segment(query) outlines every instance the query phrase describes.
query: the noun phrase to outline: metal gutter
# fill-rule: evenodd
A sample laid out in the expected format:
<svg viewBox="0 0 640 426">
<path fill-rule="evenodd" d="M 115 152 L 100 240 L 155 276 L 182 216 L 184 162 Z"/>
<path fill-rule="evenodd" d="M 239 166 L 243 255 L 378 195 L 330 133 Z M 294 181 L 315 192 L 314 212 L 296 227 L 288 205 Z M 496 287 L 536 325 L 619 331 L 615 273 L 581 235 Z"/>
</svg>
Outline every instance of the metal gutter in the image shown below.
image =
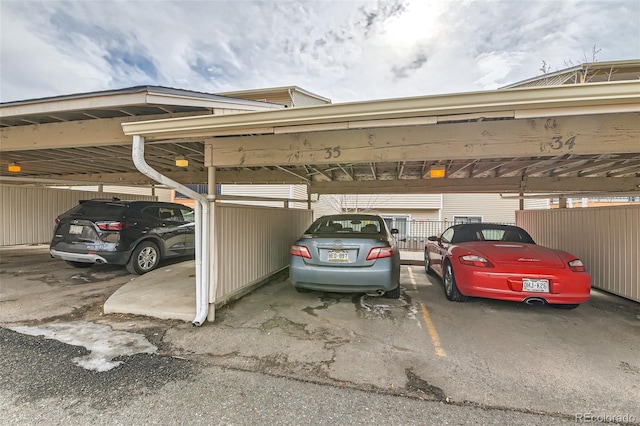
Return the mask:
<svg viewBox="0 0 640 426">
<path fill-rule="evenodd" d="M 137 169 L 146 176 L 162 184 L 178 191 L 188 196 L 196 201 L 195 216 L 196 261 L 196 315 L 193 321 L 194 325 L 199 326 L 204 323 L 208 315 L 209 299 L 209 218 L 209 202 L 208 198 L 165 176 L 151 167 L 146 161 L 144 157 L 144 137 L 137 135 L 133 135 L 132 158 Z"/>
<path fill-rule="evenodd" d="M 271 111 L 252 112 L 230 115 L 189 117 L 122 123 L 125 135 L 139 134 L 149 138 L 170 138 L 208 135 L 215 135 L 215 131 L 227 135 L 240 135 L 264 133 L 275 133 L 274 127 L 350 122 L 475 113 L 491 113 L 502 112 L 516 116 L 519 110 L 533 111 L 547 111 L 554 108 L 563 110 L 574 109 L 578 115 L 583 108 L 590 112 L 599 107 L 610 108 L 613 104 L 616 112 L 635 112 L 639 110 L 640 100 L 640 80 L 545 87 L 523 88 L 432 96 L 313 106 Z"/>
</svg>

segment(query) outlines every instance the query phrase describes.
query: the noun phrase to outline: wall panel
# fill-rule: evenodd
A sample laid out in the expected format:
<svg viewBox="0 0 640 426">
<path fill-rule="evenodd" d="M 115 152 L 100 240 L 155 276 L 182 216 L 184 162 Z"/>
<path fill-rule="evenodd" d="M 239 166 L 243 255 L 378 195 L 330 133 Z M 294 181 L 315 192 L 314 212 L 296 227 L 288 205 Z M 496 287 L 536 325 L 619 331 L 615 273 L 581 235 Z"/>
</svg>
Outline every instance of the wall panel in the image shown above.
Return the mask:
<svg viewBox="0 0 640 426">
<path fill-rule="evenodd" d="M 27 244 L 47 243 L 51 240 L 53 231 L 55 218 L 62 213 L 77 205 L 78 201 L 83 199 L 116 197 L 131 200 L 156 200 L 156 197 L 150 196 L 126 194 L 54 189 L 48 188 L 20 187 L 0 185 L 0 246 Z"/>
<path fill-rule="evenodd" d="M 244 293 L 253 286 L 289 265 L 289 254 L 291 245 L 311 223 L 313 213 L 309 210 L 276 208 L 236 205 L 224 203 L 216 203 L 215 217 L 217 233 L 218 290 L 216 295 L 211 292 L 210 303 L 223 303 Z"/>
<path fill-rule="evenodd" d="M 640 302 L 640 205 L 626 205 L 628 206 L 516 211 L 516 223 L 530 232 L 536 242 L 546 246 L 567 251 L 579 257 L 585 264 L 592 277 L 592 286 Z"/>
</svg>

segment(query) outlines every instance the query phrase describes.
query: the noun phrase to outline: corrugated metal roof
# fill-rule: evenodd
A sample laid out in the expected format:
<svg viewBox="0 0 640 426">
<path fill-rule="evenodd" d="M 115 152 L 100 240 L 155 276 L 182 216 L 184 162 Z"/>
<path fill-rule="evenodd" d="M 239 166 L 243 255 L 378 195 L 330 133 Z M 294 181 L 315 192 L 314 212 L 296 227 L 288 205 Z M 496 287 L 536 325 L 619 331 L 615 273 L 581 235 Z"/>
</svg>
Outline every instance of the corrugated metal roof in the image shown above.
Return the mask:
<svg viewBox="0 0 640 426">
<path fill-rule="evenodd" d="M 610 81 L 619 81 L 638 80 L 640 77 L 640 60 L 627 60 L 625 61 L 588 62 L 553 72 L 547 73 L 502 87 L 502 89 L 547 86 L 567 84 L 575 84 L 582 83 L 579 77 L 585 77 L 588 83 L 592 83 Z"/>
</svg>

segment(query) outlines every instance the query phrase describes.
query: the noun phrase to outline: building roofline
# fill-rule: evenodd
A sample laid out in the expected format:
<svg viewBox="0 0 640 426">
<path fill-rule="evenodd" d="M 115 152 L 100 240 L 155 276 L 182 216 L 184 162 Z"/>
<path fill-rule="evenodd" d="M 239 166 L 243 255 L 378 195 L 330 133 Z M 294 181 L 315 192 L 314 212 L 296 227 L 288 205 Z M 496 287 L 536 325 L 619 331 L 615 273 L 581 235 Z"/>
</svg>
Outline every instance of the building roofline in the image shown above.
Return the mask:
<svg viewBox="0 0 640 426">
<path fill-rule="evenodd" d="M 291 90 L 299 92 L 308 96 L 314 98 L 321 100 L 328 104 L 332 102 L 330 99 L 319 95 L 298 86 L 280 86 L 276 87 L 255 89 L 235 91 L 223 92 L 217 94 L 224 96 L 232 96 L 230 97 L 241 95 L 254 94 L 258 95 L 262 93 L 266 93 L 282 91 L 289 91 Z"/>
<path fill-rule="evenodd" d="M 560 70 L 543 74 L 527 79 L 516 82 L 500 88 L 501 89 L 506 89 L 513 88 L 533 82 L 546 79 L 551 79 L 557 76 L 560 76 L 564 74 L 570 74 L 578 70 L 595 69 L 610 69 L 611 67 L 622 68 L 640 67 L 640 59 L 635 59 L 631 60 L 612 61 L 598 62 L 587 62 Z"/>
<path fill-rule="evenodd" d="M 119 89 L 90 92 L 7 102 L 0 103 L 0 117 L 9 117 L 37 113 L 95 109 L 100 108 L 110 108 L 149 104 L 158 105 L 200 106 L 204 107 L 237 108 L 249 110 L 283 108 L 282 105 L 258 101 L 230 97 L 209 93 L 158 86 L 145 85 Z"/>
</svg>

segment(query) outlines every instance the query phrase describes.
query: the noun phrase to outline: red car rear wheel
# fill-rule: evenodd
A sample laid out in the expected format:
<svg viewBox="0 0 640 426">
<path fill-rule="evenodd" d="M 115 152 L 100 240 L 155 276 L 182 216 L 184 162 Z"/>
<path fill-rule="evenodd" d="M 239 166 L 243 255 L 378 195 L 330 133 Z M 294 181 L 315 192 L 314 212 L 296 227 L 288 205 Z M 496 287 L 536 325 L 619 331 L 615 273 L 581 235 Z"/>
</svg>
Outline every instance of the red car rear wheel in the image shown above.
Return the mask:
<svg viewBox="0 0 640 426">
<path fill-rule="evenodd" d="M 467 299 L 467 297 L 461 294 L 457 286 L 455 277 L 451 263 L 447 262 L 445 266 L 445 272 L 443 280 L 446 298 L 450 301 L 459 302 L 465 302 Z"/>
</svg>

